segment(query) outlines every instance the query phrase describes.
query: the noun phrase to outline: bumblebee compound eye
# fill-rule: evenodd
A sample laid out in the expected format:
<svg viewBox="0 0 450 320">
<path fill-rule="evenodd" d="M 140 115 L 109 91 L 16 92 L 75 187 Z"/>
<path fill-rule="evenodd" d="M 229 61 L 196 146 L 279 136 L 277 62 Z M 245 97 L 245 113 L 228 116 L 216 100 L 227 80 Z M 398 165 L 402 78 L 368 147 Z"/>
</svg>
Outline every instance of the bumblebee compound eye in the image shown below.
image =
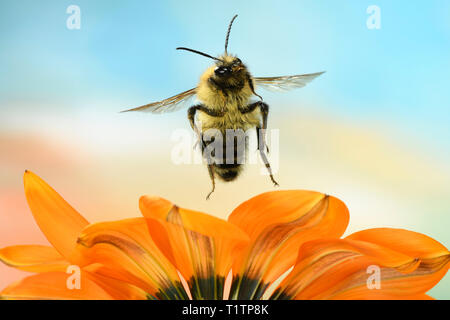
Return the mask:
<svg viewBox="0 0 450 320">
<path fill-rule="evenodd" d="M 214 71 L 217 76 L 225 76 L 230 74 L 231 73 L 231 69 L 228 67 L 217 67 Z"/>
</svg>

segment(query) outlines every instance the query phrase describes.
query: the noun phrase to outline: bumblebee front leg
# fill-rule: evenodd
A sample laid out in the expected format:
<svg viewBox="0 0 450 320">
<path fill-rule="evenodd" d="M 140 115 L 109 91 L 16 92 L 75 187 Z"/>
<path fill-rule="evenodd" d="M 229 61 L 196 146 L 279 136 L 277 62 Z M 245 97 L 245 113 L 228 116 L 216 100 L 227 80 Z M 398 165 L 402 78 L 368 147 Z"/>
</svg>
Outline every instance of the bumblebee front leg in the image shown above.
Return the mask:
<svg viewBox="0 0 450 320">
<path fill-rule="evenodd" d="M 197 111 L 201 111 L 213 117 L 221 117 L 225 115 L 225 113 L 209 109 L 205 106 L 201 104 L 190 107 L 188 110 L 188 117 L 191 127 L 198 136 L 199 140 L 198 139 L 197 143 L 201 141 L 202 141 L 202 145 L 205 149 L 206 145 L 202 139 L 202 135 L 201 130 L 199 130 L 195 123 L 195 116 Z"/>
<path fill-rule="evenodd" d="M 201 105 L 196 105 L 198 106 L 193 106 L 188 109 L 188 119 L 192 129 L 197 135 L 198 140 L 197 141 L 194 146 L 194 149 L 201 141 L 202 143 L 202 149 L 207 146 L 206 145 L 202 140 L 201 132 L 198 128 L 195 123 L 195 116 L 197 111 L 200 106 Z"/>
<path fill-rule="evenodd" d="M 203 151 L 206 147 L 206 143 L 203 141 L 202 134 L 201 130 L 196 126 L 195 121 L 195 117 L 197 110 L 204 112 L 209 115 L 215 117 L 223 117 L 224 113 L 214 111 L 207 108 L 203 105 L 197 105 L 189 108 L 188 111 L 188 118 L 191 126 L 194 131 L 198 136 L 199 141 L 198 139 L 197 143 L 201 142 L 202 146 L 201 150 Z M 212 184 L 212 189 L 208 195 L 207 195 L 206 199 L 207 201 L 215 190 L 215 177 L 212 163 L 211 159 L 207 159 L 208 165 L 208 170 Z"/>
</svg>

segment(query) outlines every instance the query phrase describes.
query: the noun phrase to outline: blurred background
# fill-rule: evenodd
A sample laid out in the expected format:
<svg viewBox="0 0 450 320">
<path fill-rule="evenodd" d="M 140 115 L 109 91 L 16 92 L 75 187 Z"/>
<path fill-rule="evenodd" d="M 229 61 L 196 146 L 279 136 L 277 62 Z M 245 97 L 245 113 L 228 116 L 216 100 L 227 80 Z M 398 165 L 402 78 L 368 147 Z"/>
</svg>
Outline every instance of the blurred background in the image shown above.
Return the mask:
<svg viewBox="0 0 450 320">
<path fill-rule="evenodd" d="M 239 14 L 231 33 L 229 52 L 237 54 L 255 76 L 271 76 L 328 71 L 305 88 L 285 93 L 258 92 L 271 107 L 269 129 L 280 129 L 279 172 L 275 175 L 282 189 L 311 189 L 334 195 L 343 200 L 350 209 L 351 219 L 348 233 L 370 227 L 400 227 L 427 234 L 450 247 L 450 94 L 448 77 L 450 73 L 450 2 L 445 0 L 405 2 L 381 0 L 311 1 L 194 1 L 70 1 L 2 1 L 0 5 L 0 198 L 0 247 L 17 244 L 47 243 L 34 221 L 25 201 L 22 179 L 24 170 L 29 169 L 42 177 L 91 222 L 139 216 L 138 197 L 144 194 L 155 194 L 168 198 L 179 205 L 207 212 L 225 218 L 241 202 L 257 194 L 274 189 L 268 177 L 260 174 L 261 166 L 250 165 L 239 180 L 229 184 L 219 183 L 210 201 L 204 200 L 211 187 L 207 169 L 201 165 L 175 165 L 170 158 L 175 143 L 170 139 L 175 129 L 190 129 L 185 111 L 161 115 L 138 113 L 119 114 L 121 110 L 160 100 L 196 86 L 201 73 L 211 64 L 211 60 L 190 53 L 175 51 L 176 46 L 186 46 L 215 55 L 222 54 L 227 25 L 233 15 Z M 74 3 L 81 9 L 81 29 L 68 30 L 66 8 Z M 366 24 L 368 6 L 374 4 L 381 9 L 381 29 L 369 29 Z M 0 265 L 0 289 L 26 274 Z M 448 275 L 430 294 L 436 298 L 450 299 L 450 279 Z"/>
</svg>

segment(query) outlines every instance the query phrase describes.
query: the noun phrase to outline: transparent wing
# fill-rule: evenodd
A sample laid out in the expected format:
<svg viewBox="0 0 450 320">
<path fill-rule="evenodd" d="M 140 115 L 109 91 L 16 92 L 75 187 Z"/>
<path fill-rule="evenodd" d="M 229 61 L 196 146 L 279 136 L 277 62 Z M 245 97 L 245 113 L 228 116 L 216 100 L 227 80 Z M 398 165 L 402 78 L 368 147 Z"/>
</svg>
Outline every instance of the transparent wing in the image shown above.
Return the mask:
<svg viewBox="0 0 450 320">
<path fill-rule="evenodd" d="M 122 112 L 139 111 L 155 113 L 160 113 L 173 112 L 181 109 L 188 106 L 188 102 L 192 100 L 196 93 L 196 88 L 191 89 L 171 97 L 164 100 L 152 103 L 138 107 L 122 111 Z"/>
<path fill-rule="evenodd" d="M 316 73 L 299 75 L 286 76 L 272 77 L 257 77 L 253 78 L 254 82 L 256 86 L 260 86 L 266 89 L 273 91 L 286 91 L 297 88 L 301 88 L 319 76 L 326 72 L 320 72 Z"/>
</svg>

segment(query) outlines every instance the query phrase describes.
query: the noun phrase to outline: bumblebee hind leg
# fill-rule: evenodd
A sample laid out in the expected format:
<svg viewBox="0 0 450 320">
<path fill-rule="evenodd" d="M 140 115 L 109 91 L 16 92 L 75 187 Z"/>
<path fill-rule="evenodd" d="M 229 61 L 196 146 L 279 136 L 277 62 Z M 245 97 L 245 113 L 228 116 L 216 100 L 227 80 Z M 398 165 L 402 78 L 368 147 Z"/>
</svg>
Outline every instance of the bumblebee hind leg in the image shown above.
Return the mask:
<svg viewBox="0 0 450 320">
<path fill-rule="evenodd" d="M 279 185 L 275 179 L 274 179 L 270 165 L 270 164 L 265 153 L 265 148 L 269 153 L 269 149 L 266 142 L 265 137 L 265 131 L 267 128 L 267 123 L 269 110 L 269 106 L 265 103 L 260 103 L 260 110 L 262 114 L 262 128 L 258 127 L 257 128 L 258 148 L 261 157 L 269 173 L 271 181 L 273 182 L 275 186 L 279 186 Z"/>
<path fill-rule="evenodd" d="M 274 183 L 274 186 L 279 186 L 278 182 L 274 179 L 270 164 L 265 153 L 264 148 L 264 144 L 260 145 L 262 146 L 258 146 L 258 149 L 260 153 L 261 158 L 263 161 L 269 173 L 271 181 Z M 258 127 L 257 129 L 257 133 L 258 137 L 264 134 L 264 131 L 261 131 L 262 129 Z"/>
<path fill-rule="evenodd" d="M 206 200 L 210 200 L 209 199 L 211 195 L 215 190 L 215 178 L 214 174 L 213 167 L 210 163 L 208 166 L 208 171 L 211 179 L 212 185 L 212 189 L 209 193 L 206 198 Z"/>
<path fill-rule="evenodd" d="M 265 103 L 261 101 L 259 101 L 250 104 L 244 108 L 240 108 L 240 113 L 244 114 L 252 112 L 257 108 L 259 108 L 262 115 L 262 128 L 256 128 L 259 129 L 263 129 L 262 133 L 261 135 L 259 130 L 257 130 L 257 136 L 258 150 L 262 150 L 265 148 L 268 154 L 269 150 L 265 138 L 265 132 L 264 132 L 267 128 L 268 114 L 269 110 L 269 106 Z"/>
<path fill-rule="evenodd" d="M 269 106 L 265 103 L 260 103 L 260 109 L 262 116 L 262 127 L 263 131 L 261 132 L 260 133 L 261 128 L 260 127 L 258 131 L 257 129 L 258 148 L 261 152 L 265 147 L 268 154 L 269 153 L 269 149 L 266 142 L 265 137 L 265 131 L 267 128 L 268 114 L 269 110 Z"/>
<path fill-rule="evenodd" d="M 275 186 L 280 186 L 274 178 L 270 165 L 270 164 L 265 153 L 265 148 L 269 153 L 269 149 L 266 143 L 265 136 L 265 131 L 267 128 L 268 115 L 269 111 L 269 107 L 265 102 L 259 101 L 249 105 L 244 108 L 240 109 L 241 113 L 245 114 L 251 112 L 259 107 L 262 115 L 262 126 L 256 128 L 257 132 L 257 136 L 258 148 L 261 157 L 269 173 L 271 181 L 273 182 Z"/>
</svg>

